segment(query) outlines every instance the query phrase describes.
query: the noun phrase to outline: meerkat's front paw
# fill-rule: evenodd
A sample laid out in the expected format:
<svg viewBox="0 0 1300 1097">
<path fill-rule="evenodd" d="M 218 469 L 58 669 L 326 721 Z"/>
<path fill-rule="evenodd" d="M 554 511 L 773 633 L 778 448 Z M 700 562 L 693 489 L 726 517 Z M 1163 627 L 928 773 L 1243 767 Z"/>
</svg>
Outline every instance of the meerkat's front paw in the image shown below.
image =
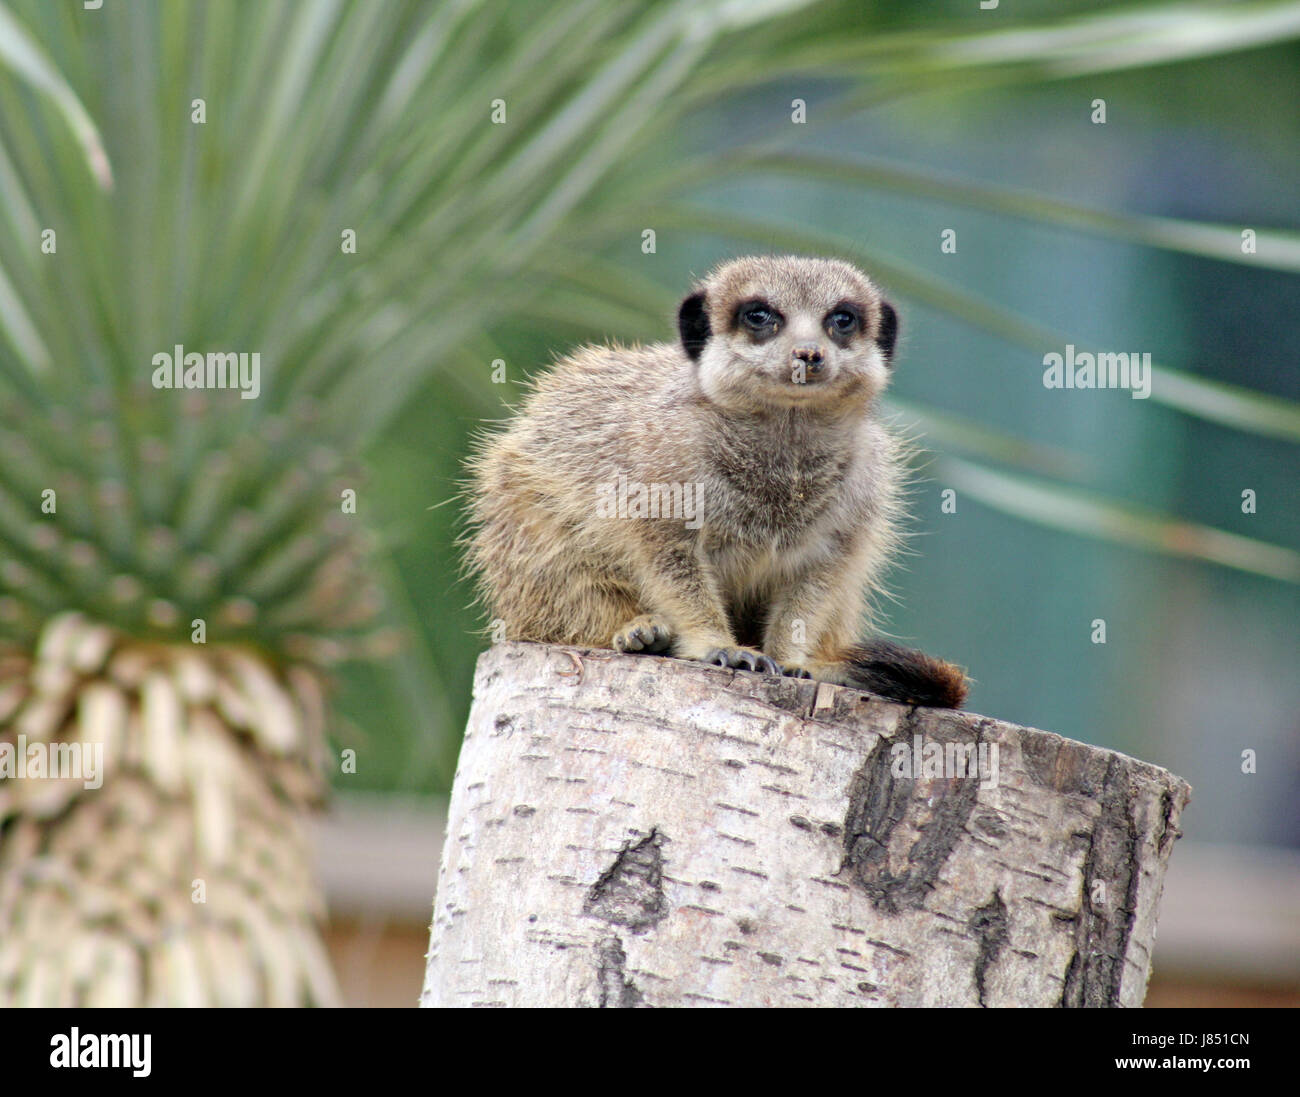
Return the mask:
<svg viewBox="0 0 1300 1097">
<path fill-rule="evenodd" d="M 754 649 L 742 647 L 712 649 L 700 660 L 707 664 L 725 667 L 730 667 L 774 675 L 779 675 L 783 673 L 781 666 L 768 656 Z"/>
<path fill-rule="evenodd" d="M 628 653 L 663 653 L 668 651 L 672 645 L 675 635 L 671 625 L 662 617 L 651 614 L 644 614 L 635 618 L 616 632 L 613 638 L 613 646 L 616 651 Z"/>
</svg>

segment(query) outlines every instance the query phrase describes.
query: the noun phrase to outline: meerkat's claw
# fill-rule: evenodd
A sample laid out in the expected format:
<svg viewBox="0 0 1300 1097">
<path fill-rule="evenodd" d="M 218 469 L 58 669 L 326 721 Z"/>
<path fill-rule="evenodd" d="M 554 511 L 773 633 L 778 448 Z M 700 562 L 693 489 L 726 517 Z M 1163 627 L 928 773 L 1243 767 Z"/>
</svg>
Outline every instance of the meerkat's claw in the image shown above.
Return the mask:
<svg viewBox="0 0 1300 1097">
<path fill-rule="evenodd" d="M 613 645 L 616 651 L 628 653 L 663 653 L 669 650 L 673 642 L 674 634 L 672 627 L 664 618 L 650 614 L 644 614 L 635 618 L 614 634 Z"/>
<path fill-rule="evenodd" d="M 783 668 L 782 672 L 784 676 L 806 680 L 810 680 L 814 677 L 806 668 L 795 666 L 788 666 Z"/>
<path fill-rule="evenodd" d="M 716 648 L 708 652 L 702 661 L 711 665 L 741 669 L 773 675 L 780 675 L 783 669 L 768 656 L 748 648 Z"/>
</svg>

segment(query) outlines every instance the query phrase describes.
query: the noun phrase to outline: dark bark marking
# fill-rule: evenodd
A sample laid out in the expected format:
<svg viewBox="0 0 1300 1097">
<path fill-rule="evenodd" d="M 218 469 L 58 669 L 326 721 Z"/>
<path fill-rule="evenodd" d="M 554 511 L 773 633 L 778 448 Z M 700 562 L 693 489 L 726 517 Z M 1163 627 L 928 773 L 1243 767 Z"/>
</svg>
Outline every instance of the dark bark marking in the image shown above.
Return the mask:
<svg viewBox="0 0 1300 1097">
<path fill-rule="evenodd" d="M 766 881 L 770 879 L 769 875 L 759 871 L 740 866 L 732 866 L 730 870 L 737 873 L 748 875 L 761 880 Z"/>
<path fill-rule="evenodd" d="M 975 910 L 968 923 L 968 928 L 976 937 L 978 944 L 978 953 L 974 968 L 974 978 L 979 1006 L 986 1007 L 986 977 L 988 971 L 1009 939 L 1007 909 L 999 891 L 995 889 L 992 899 L 986 905 Z"/>
<path fill-rule="evenodd" d="M 976 815 L 972 822 L 973 826 L 984 834 L 994 838 L 1001 838 L 1006 836 L 1007 830 L 996 811 L 988 810 Z"/>
<path fill-rule="evenodd" d="M 1066 972 L 1060 1004 L 1064 1008 L 1117 1007 L 1136 908 L 1139 877 L 1135 864 L 1139 837 L 1131 809 L 1128 769 L 1117 756 L 1111 756 L 1100 796 L 1101 809 L 1091 832 L 1083 866 L 1081 906 L 1074 930 L 1076 948 Z M 1093 884 L 1099 881 L 1105 884 L 1108 903 L 1093 907 Z"/>
<path fill-rule="evenodd" d="M 760 818 L 759 813 L 746 808 L 733 805 L 720 801 L 716 801 L 715 804 L 719 808 L 755 818 Z"/>
<path fill-rule="evenodd" d="M 1162 793 L 1161 802 L 1161 823 L 1154 837 L 1159 854 L 1163 857 L 1168 856 L 1174 842 L 1182 835 L 1182 831 L 1175 825 L 1173 820 L 1176 810 L 1175 799 L 1170 789 L 1166 788 Z"/>
<path fill-rule="evenodd" d="M 618 937 L 612 935 L 599 940 L 596 945 L 597 966 L 597 979 L 599 990 L 598 1008 L 649 1008 L 642 993 L 626 975 L 626 954 Z"/>
<path fill-rule="evenodd" d="M 767 791 L 790 798 L 804 800 L 808 800 L 807 796 L 773 785 L 761 785 L 760 790 Z"/>
<path fill-rule="evenodd" d="M 921 909 L 943 866 L 960 839 L 977 800 L 979 781 L 973 778 L 928 779 L 895 778 L 891 771 L 891 748 L 895 742 L 910 742 L 916 723 L 915 717 L 900 723 L 898 738 L 880 740 L 853 778 L 848 794 L 849 806 L 844 825 L 842 871 L 849 868 L 852 878 L 866 891 L 876 909 L 893 915 L 905 909 Z M 907 867 L 896 877 L 889 868 L 889 846 L 896 830 L 905 823 L 918 833 L 907 855 Z M 944 741 L 933 725 L 924 729 L 929 741 Z"/>
<path fill-rule="evenodd" d="M 655 827 L 642 841 L 625 845 L 612 864 L 590 889 L 584 905 L 584 913 L 615 925 L 623 926 L 635 933 L 644 933 L 667 916 L 667 902 L 663 890 L 663 859 L 661 849 L 664 839 Z"/>
</svg>

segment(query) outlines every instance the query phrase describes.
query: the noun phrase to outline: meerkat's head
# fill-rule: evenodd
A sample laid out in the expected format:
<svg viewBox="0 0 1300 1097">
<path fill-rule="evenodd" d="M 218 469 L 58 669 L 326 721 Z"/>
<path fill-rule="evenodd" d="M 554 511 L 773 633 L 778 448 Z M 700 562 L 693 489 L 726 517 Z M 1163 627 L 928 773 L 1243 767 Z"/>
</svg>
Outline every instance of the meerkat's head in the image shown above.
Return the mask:
<svg viewBox="0 0 1300 1097">
<path fill-rule="evenodd" d="M 736 410 L 839 404 L 853 400 L 869 400 L 887 385 L 898 328 L 897 313 L 871 281 L 852 265 L 844 261 L 795 257 L 749 257 L 722 264 L 697 283 L 679 308 L 679 331 L 685 352 L 696 363 L 703 392 L 718 405 Z"/>
</svg>

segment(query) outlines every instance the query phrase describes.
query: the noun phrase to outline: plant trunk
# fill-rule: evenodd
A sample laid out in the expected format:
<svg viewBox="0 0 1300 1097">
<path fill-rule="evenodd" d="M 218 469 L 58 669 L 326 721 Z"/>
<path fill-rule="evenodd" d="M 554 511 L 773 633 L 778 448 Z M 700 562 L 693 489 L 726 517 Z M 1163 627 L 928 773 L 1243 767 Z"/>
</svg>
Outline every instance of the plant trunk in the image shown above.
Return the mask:
<svg viewBox="0 0 1300 1097">
<path fill-rule="evenodd" d="M 450 808 L 422 1005 L 433 1006 L 1138 1006 L 1145 995 L 1163 875 L 1190 787 L 1168 772 L 1120 754 L 978 715 L 895 704 L 849 688 L 714 668 L 672 659 L 509 642 L 483 654 Z"/>
<path fill-rule="evenodd" d="M 338 990 L 319 931 L 325 910 L 313 873 L 305 824 L 309 810 L 322 797 L 323 703 L 318 682 L 301 667 L 283 675 L 252 652 L 216 646 L 143 644 L 73 614 L 63 614 L 49 622 L 33 657 L 0 656 L 0 1007 L 282 1006 L 338 1004 Z M 62 753 L 77 773 L 16 772 L 16 758 L 56 758 Z"/>
</svg>

